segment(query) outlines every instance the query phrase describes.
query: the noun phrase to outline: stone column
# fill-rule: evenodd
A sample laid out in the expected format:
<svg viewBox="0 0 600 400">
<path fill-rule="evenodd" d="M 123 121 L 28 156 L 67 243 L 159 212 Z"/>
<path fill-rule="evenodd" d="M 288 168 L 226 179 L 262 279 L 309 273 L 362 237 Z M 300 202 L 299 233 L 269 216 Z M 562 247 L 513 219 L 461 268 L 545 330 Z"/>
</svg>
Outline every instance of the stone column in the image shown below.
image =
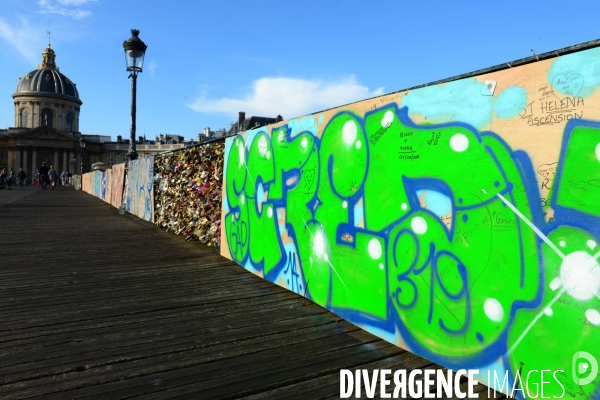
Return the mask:
<svg viewBox="0 0 600 400">
<path fill-rule="evenodd" d="M 37 164 L 37 152 L 36 148 L 33 148 L 32 153 L 32 167 L 31 172 L 32 176 L 39 167 Z"/>
<path fill-rule="evenodd" d="M 68 171 L 74 174 L 75 168 L 75 162 L 72 161 L 73 156 L 74 154 L 72 150 L 69 150 L 68 155 Z M 71 163 L 73 163 L 73 166 L 71 166 Z"/>
<path fill-rule="evenodd" d="M 61 170 L 60 170 L 59 174 L 63 172 L 68 170 L 68 151 L 65 149 L 63 149 L 63 165 Z"/>
<path fill-rule="evenodd" d="M 22 167 L 21 151 L 21 147 L 16 147 L 16 164 L 14 169 L 15 173 L 15 175 L 18 170 L 18 169 Z"/>
<path fill-rule="evenodd" d="M 59 156 L 58 149 L 54 149 L 54 164 L 53 162 L 54 169 L 58 171 L 59 163 Z"/>
<path fill-rule="evenodd" d="M 11 167 L 12 168 L 14 169 L 14 165 L 13 165 L 15 161 L 14 158 L 14 149 L 8 148 L 8 152 L 7 169 L 7 173 Z"/>
<path fill-rule="evenodd" d="M 24 171 L 27 173 L 27 181 L 31 181 L 32 180 L 33 172 L 27 169 L 29 168 L 28 163 L 28 155 L 27 153 L 28 149 L 29 148 L 25 147 L 23 149 L 23 161 L 22 163 Z"/>
<path fill-rule="evenodd" d="M 81 152 L 78 152 L 76 156 L 76 163 L 74 171 L 78 171 L 78 174 L 80 174 L 82 173 L 81 168 Z"/>
</svg>

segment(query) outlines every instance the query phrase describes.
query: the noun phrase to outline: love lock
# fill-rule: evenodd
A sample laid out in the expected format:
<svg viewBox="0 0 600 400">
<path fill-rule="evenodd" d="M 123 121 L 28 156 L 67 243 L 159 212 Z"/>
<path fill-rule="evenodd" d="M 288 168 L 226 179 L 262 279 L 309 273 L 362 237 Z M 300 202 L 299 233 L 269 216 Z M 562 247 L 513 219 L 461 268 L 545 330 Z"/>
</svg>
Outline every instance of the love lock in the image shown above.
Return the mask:
<svg viewBox="0 0 600 400">
<path fill-rule="evenodd" d="M 213 143 L 167 154 L 155 156 L 155 165 L 156 177 L 155 194 L 156 224 L 179 235 L 183 235 L 187 240 L 198 240 L 208 245 L 218 247 L 220 242 L 221 202 L 222 204 L 221 188 L 223 176 L 222 171 L 224 148 L 224 143 Z"/>
</svg>

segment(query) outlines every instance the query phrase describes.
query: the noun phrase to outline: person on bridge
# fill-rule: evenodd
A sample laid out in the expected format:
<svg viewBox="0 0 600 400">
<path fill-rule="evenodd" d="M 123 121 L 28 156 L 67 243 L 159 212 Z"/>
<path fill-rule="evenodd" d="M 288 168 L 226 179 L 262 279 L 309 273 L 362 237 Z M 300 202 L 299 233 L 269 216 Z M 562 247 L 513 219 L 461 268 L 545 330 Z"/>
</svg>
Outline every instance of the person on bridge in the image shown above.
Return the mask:
<svg viewBox="0 0 600 400">
<path fill-rule="evenodd" d="M 14 172 L 12 168 L 10 168 L 8 174 L 8 187 L 10 190 L 15 183 L 15 179 Z"/>
<path fill-rule="evenodd" d="M 52 190 L 54 189 L 57 182 L 58 177 L 58 173 L 57 172 L 54 168 L 55 167 L 51 166 L 49 172 L 48 170 L 48 175 L 50 179 L 51 189 Z"/>
<path fill-rule="evenodd" d="M 0 189 L 2 188 L 6 188 L 7 182 L 7 175 L 5 169 L 1 169 L 0 172 Z"/>
<path fill-rule="evenodd" d="M 17 172 L 17 177 L 19 181 L 19 185 L 22 189 L 27 177 L 27 175 L 23 168 L 20 168 L 18 174 Z"/>
<path fill-rule="evenodd" d="M 46 189 L 46 185 L 48 184 L 48 174 L 50 170 L 51 169 L 47 166 L 46 166 L 45 162 L 42 162 L 42 166 L 39 168 L 39 172 L 41 183 L 42 189 Z"/>
</svg>

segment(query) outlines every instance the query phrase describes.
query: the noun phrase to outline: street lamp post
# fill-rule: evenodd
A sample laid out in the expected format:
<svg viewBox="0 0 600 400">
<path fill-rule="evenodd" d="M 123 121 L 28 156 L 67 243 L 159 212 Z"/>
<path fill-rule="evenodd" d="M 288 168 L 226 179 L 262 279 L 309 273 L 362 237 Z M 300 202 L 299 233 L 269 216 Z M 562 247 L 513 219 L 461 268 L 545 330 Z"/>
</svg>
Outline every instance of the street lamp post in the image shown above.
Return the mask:
<svg viewBox="0 0 600 400">
<path fill-rule="evenodd" d="M 131 29 L 132 36 L 122 44 L 125 52 L 127 71 L 131 71 L 129 77 L 132 78 L 132 91 L 131 114 L 130 145 L 128 156 L 130 160 L 134 160 L 138 157 L 136 149 L 135 137 L 136 131 L 136 96 L 137 74 L 142 72 L 142 70 L 145 53 L 147 46 L 138 36 L 140 31 L 135 29 Z"/>
<path fill-rule="evenodd" d="M 80 174 L 83 175 L 84 156 L 84 154 L 83 150 L 85 147 L 85 141 L 82 136 L 79 141 L 80 143 L 80 153 L 81 151 L 80 158 Z"/>
</svg>

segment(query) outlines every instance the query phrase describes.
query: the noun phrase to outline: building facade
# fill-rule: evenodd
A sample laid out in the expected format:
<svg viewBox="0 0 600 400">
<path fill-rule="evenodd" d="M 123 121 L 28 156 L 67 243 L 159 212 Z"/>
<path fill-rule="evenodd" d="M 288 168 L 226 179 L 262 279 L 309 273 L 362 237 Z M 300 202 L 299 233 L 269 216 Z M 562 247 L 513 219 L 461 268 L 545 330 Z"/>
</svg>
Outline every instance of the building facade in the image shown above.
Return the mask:
<svg viewBox="0 0 600 400">
<path fill-rule="evenodd" d="M 12 96 L 14 101 L 14 127 L 0 130 L 0 168 L 13 168 L 16 172 L 21 167 L 27 172 L 29 181 L 42 162 L 53 165 L 58 172 L 67 171 L 74 173 L 89 172 L 93 163 L 102 162 L 110 166 L 127 161 L 126 155 L 129 149 L 129 140 L 122 140 L 120 135 L 115 143 L 110 136 L 81 134 L 79 122 L 82 103 L 76 84 L 61 72 L 56 64 L 56 54 L 50 45 L 42 53 L 42 61 L 37 68 L 20 77 L 15 92 Z M 162 135 L 153 141 L 141 137 L 135 142 L 139 156 L 144 156 L 172 150 L 186 146 L 182 137 L 177 135 Z"/>
<path fill-rule="evenodd" d="M 80 108 L 82 104 L 76 86 L 70 79 L 60 72 L 56 64 L 54 51 L 49 44 L 42 54 L 42 61 L 36 70 L 30 72 L 19 78 L 15 92 L 12 96 L 14 100 L 14 127 L 0 131 L 0 167 L 13 168 L 16 172 L 21 166 L 31 177 L 36 169 L 44 162 L 51 164 L 59 171 L 73 171 L 76 164 L 81 165 L 79 121 Z"/>
</svg>

